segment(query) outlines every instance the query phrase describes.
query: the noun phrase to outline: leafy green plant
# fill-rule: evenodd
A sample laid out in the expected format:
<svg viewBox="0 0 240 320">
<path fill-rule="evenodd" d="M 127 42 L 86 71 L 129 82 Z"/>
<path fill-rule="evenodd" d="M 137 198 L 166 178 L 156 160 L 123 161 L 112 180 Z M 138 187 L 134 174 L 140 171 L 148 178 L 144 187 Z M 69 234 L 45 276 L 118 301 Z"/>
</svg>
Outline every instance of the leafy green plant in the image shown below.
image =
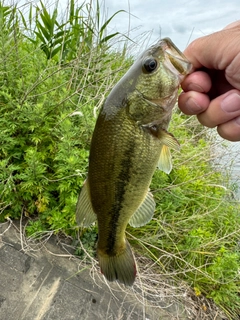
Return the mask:
<svg viewBox="0 0 240 320">
<path fill-rule="evenodd" d="M 1 202 L 0 221 L 9 216 L 16 218 L 23 214 L 27 216 L 41 215 L 41 225 L 53 230 L 64 230 L 74 234 L 75 222 L 74 211 L 80 188 L 87 174 L 88 156 L 88 151 L 95 119 L 96 105 L 100 101 L 115 79 L 117 71 L 121 72 L 124 55 L 120 53 L 107 53 L 106 48 L 100 50 L 92 48 L 91 55 L 86 56 L 86 46 L 89 53 L 88 44 L 80 43 L 76 51 L 80 55 L 66 65 L 58 65 L 55 58 L 60 56 L 60 51 L 52 51 L 56 43 L 52 46 L 44 40 L 60 37 L 58 27 L 63 29 L 64 25 L 72 26 L 68 20 L 59 25 L 56 7 L 51 15 L 41 2 L 41 8 L 36 7 L 36 32 L 30 32 L 35 38 L 26 37 L 26 32 L 19 32 L 19 19 L 23 20 L 23 25 L 27 25 L 25 18 L 18 14 L 16 7 L 1 7 L 4 21 L 0 45 L 0 72 L 3 76 L 0 80 L 0 122 L 1 132 L 0 155 L 0 188 Z M 50 51 L 46 61 L 46 52 L 39 44 L 43 40 Z M 33 6 L 30 4 L 30 16 L 33 16 Z M 82 7 L 74 9 L 80 14 Z M 12 19 L 12 11 L 18 17 Z M 40 31 L 45 38 L 39 39 Z M 72 11 L 74 2 L 70 2 Z M 69 36 L 75 36 L 69 30 Z M 111 60 L 111 55 L 118 58 Z M 12 31 L 16 28 L 18 33 Z M 86 14 L 92 14 L 91 10 Z"/>
<path fill-rule="evenodd" d="M 106 20 L 102 22 L 101 10 L 99 1 L 90 1 L 79 6 L 75 0 L 70 0 L 68 5 L 67 16 L 64 21 L 60 21 L 58 17 L 58 9 L 56 5 L 52 13 L 49 13 L 42 0 L 39 6 L 34 7 L 36 11 L 34 29 L 28 29 L 33 26 L 32 22 L 33 18 L 33 10 L 34 6 L 32 3 L 30 6 L 28 21 L 25 18 L 21 13 L 22 20 L 25 27 L 31 36 L 26 35 L 28 40 L 42 49 L 45 54 L 47 59 L 53 59 L 57 62 L 66 63 L 78 58 L 86 54 L 93 50 L 99 49 L 99 50 L 103 49 L 104 51 L 108 48 L 107 43 L 113 38 L 119 35 L 119 32 L 107 34 L 107 28 L 112 19 L 118 14 L 125 11 L 123 10 L 119 10 Z"/>
<path fill-rule="evenodd" d="M 96 255 L 96 249 L 97 237 L 97 233 L 96 226 L 92 226 L 91 228 L 85 229 L 82 233 L 81 237 L 81 241 L 76 247 L 75 254 L 79 256 L 80 257 L 87 257 L 85 256 L 95 257 Z M 86 253 L 87 251 L 87 255 Z"/>
</svg>

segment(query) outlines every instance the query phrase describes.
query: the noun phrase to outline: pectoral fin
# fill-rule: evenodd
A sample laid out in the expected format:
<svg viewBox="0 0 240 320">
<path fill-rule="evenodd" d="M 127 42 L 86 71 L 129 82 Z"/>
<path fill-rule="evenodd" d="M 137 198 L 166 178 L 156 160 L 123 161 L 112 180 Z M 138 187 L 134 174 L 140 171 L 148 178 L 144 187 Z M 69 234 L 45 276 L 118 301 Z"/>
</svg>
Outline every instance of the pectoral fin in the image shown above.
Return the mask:
<svg viewBox="0 0 240 320">
<path fill-rule="evenodd" d="M 144 200 L 138 208 L 131 218 L 130 217 L 129 224 L 133 227 L 138 227 L 142 226 L 146 224 L 152 219 L 156 205 L 153 197 L 151 193 L 149 192 L 148 192 Z"/>
<path fill-rule="evenodd" d="M 161 150 L 160 157 L 158 163 L 157 168 L 168 174 L 171 172 L 172 168 L 171 154 L 169 148 L 165 145 L 163 145 Z"/>
<path fill-rule="evenodd" d="M 89 188 L 88 184 L 88 180 L 85 180 L 81 191 L 78 200 L 76 208 L 76 221 L 78 225 L 82 225 L 86 227 L 90 226 L 92 223 L 96 221 L 96 215 L 92 207 L 90 196 Z"/>
<path fill-rule="evenodd" d="M 175 137 L 170 133 L 165 130 L 161 129 L 158 132 L 158 138 L 162 143 L 164 145 L 177 151 L 181 150 L 180 149 L 180 147 L 179 143 Z"/>
<path fill-rule="evenodd" d="M 157 168 L 168 174 L 170 173 L 172 169 L 172 165 L 171 154 L 169 148 L 175 149 L 175 150 L 179 151 L 180 147 L 179 143 L 178 142 L 174 136 L 165 130 L 161 129 L 158 133 L 158 137 L 161 142 L 163 144 L 160 155 Z"/>
</svg>

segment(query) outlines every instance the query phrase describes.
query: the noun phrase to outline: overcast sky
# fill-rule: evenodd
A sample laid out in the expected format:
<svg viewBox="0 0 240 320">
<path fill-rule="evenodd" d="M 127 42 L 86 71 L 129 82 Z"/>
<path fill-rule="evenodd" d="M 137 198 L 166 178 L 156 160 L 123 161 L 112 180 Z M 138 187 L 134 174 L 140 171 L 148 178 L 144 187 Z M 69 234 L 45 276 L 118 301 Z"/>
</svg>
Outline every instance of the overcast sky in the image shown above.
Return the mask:
<svg viewBox="0 0 240 320">
<path fill-rule="evenodd" d="M 129 13 L 119 13 L 112 21 L 110 31 L 116 30 L 125 33 L 129 30 L 129 24 L 130 22 L 130 37 L 135 38 L 136 36 L 147 32 L 152 33 L 150 41 L 151 44 L 161 37 L 170 37 L 173 42 L 182 50 L 187 46 L 188 42 L 200 37 L 221 29 L 228 24 L 240 19 L 240 4 L 239 0 L 190 0 L 192 1 L 184 0 L 182 1 L 176 0 L 105 0 L 105 8 L 108 13 L 108 18 L 115 12 L 122 9 L 131 13 L 129 22 Z"/>
</svg>

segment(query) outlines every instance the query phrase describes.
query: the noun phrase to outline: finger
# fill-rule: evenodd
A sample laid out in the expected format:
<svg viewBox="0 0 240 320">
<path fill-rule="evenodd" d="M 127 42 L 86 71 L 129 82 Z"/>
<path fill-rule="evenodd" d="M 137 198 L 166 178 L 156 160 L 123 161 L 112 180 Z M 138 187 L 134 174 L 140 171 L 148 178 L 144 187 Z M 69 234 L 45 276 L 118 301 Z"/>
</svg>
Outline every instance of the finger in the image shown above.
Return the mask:
<svg viewBox="0 0 240 320">
<path fill-rule="evenodd" d="M 202 71 L 196 71 L 189 75 L 185 78 L 181 85 L 183 90 L 186 91 L 195 91 L 205 93 L 209 91 L 211 87 L 211 81 L 210 77 L 206 72 Z"/>
<path fill-rule="evenodd" d="M 234 119 L 218 126 L 217 130 L 220 136 L 225 139 L 232 141 L 240 141 L 240 117 L 238 117 Z"/>
<path fill-rule="evenodd" d="M 216 98 L 211 101 L 208 107 L 204 112 L 199 114 L 198 117 L 199 122 L 208 127 L 212 128 L 227 122 L 239 116 L 240 116 L 240 91 L 236 90 L 232 90 Z"/>
<path fill-rule="evenodd" d="M 228 82 L 233 86 L 238 89 L 240 89 L 240 75 L 239 71 L 240 65 L 239 60 L 240 62 L 240 53 L 238 52 L 235 56 L 231 63 L 227 66 L 225 72 L 225 76 Z M 238 49 L 240 50 L 240 46 Z"/>
<path fill-rule="evenodd" d="M 185 92 L 181 93 L 178 99 L 178 104 L 181 111 L 188 115 L 195 115 L 199 114 L 203 112 L 208 108 L 210 101 L 208 95 L 194 91 L 188 91 L 190 92 Z"/>
<path fill-rule="evenodd" d="M 222 29 L 227 29 L 235 27 L 239 27 L 240 25 L 240 20 L 238 20 L 229 24 L 225 27 Z"/>
<path fill-rule="evenodd" d="M 192 42 L 185 50 L 184 53 L 188 60 L 192 63 L 194 68 L 198 69 L 204 66 L 210 69 L 223 70 L 232 62 L 239 51 L 239 23 L 238 25 L 230 28 L 225 29 L 197 39 Z"/>
</svg>

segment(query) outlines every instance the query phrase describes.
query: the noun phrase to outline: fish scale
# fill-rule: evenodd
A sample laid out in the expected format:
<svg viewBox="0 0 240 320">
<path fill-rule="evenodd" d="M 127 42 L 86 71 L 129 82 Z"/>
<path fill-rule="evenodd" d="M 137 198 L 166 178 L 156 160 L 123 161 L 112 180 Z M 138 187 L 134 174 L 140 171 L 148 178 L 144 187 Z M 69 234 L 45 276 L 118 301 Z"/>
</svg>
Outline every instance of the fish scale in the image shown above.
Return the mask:
<svg viewBox="0 0 240 320">
<path fill-rule="evenodd" d="M 102 158 L 99 158 L 99 149 L 103 149 L 108 150 L 109 138 L 102 141 L 100 127 L 103 128 L 104 134 L 105 123 L 97 124 L 99 129 L 96 137 L 93 137 L 94 142 L 93 161 L 90 160 L 88 181 L 92 187 L 90 190 L 94 210 L 98 211 L 99 233 L 98 248 L 108 247 L 109 243 L 104 231 L 108 228 L 110 234 L 114 234 L 115 241 L 114 252 L 119 250 L 117 247 L 123 244 L 119 241 L 125 230 L 122 228 L 123 222 L 126 226 L 132 214 L 143 200 L 148 190 L 148 187 L 151 181 L 152 173 L 155 170 L 159 156 L 161 145 L 160 141 L 151 136 L 135 124 L 135 130 L 132 130 L 133 127 L 128 126 L 130 132 L 123 130 L 118 133 L 117 139 L 112 139 L 111 144 L 113 151 L 107 155 L 102 154 Z M 107 180 L 106 177 L 110 177 L 109 182 L 109 189 L 103 194 L 101 185 L 106 185 Z M 108 130 L 108 134 L 112 137 L 116 127 L 112 126 Z M 151 146 L 155 148 L 155 152 L 149 153 Z M 141 146 L 146 144 L 150 147 L 142 149 Z M 136 147 L 136 138 L 138 141 L 138 147 Z M 151 140 L 157 140 L 157 145 Z M 118 140 L 126 142 L 120 144 Z M 136 164 L 136 157 L 140 161 Z M 107 165 L 113 162 L 114 166 Z M 148 162 L 153 163 L 149 167 Z M 155 163 L 152 162 L 155 157 Z M 114 157 L 115 161 L 111 161 Z M 134 187 L 138 185 L 137 189 Z"/>
</svg>

